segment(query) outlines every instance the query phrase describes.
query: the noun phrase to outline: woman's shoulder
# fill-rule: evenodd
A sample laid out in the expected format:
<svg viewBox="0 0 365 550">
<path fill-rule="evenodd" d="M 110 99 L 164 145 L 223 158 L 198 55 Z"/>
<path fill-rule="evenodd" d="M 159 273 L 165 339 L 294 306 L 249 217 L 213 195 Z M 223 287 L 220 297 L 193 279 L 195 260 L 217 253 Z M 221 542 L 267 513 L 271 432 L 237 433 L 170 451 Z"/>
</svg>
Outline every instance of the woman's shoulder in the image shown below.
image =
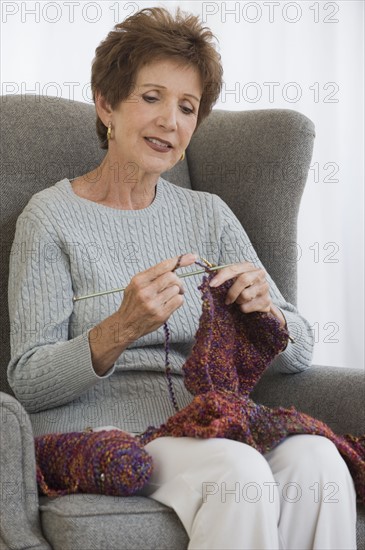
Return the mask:
<svg viewBox="0 0 365 550">
<path fill-rule="evenodd" d="M 69 178 L 64 178 L 51 185 L 46 187 L 40 191 L 32 195 L 26 207 L 41 203 L 46 201 L 51 203 L 63 197 L 61 196 L 67 196 L 67 190 L 71 184 Z"/>
<path fill-rule="evenodd" d="M 71 182 L 66 177 L 52 185 L 43 189 L 32 196 L 20 214 L 17 219 L 17 228 L 23 227 L 22 231 L 36 230 L 54 236 L 58 235 L 61 227 L 69 226 L 74 227 L 77 216 L 77 212 L 75 212 L 70 199 L 70 194 Z"/>
<path fill-rule="evenodd" d="M 49 212 L 56 208 L 58 212 L 63 209 L 69 201 L 69 190 L 71 186 L 70 180 L 63 178 L 63 179 L 50 186 L 43 189 L 32 195 L 22 212 L 20 216 L 29 216 L 33 213 L 38 213 L 46 210 Z"/>
</svg>

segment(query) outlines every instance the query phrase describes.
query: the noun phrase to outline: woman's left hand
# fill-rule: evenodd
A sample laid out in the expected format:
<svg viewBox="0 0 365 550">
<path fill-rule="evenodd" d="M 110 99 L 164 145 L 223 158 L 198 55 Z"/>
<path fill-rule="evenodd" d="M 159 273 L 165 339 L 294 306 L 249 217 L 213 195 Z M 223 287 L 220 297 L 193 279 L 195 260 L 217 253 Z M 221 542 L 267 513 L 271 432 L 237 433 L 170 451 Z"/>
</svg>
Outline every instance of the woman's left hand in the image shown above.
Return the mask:
<svg viewBox="0 0 365 550">
<path fill-rule="evenodd" d="M 264 269 L 255 267 L 251 262 L 243 262 L 241 263 L 233 264 L 222 269 L 218 272 L 210 282 L 210 286 L 215 287 L 219 286 L 228 280 L 235 279 L 227 294 L 225 304 L 237 303 L 242 312 L 247 313 L 258 311 L 261 312 L 269 312 L 276 316 L 284 327 L 285 323 L 285 318 L 279 309 L 272 302 L 269 291 L 270 287 L 266 279 L 266 273 Z"/>
</svg>

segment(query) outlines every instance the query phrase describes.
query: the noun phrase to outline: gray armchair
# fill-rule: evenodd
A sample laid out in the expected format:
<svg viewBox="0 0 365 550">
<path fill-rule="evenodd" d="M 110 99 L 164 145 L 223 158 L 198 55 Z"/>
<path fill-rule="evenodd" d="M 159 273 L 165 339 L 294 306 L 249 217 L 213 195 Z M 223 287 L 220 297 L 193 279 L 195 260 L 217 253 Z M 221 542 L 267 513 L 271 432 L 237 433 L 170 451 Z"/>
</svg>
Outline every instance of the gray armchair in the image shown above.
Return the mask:
<svg viewBox="0 0 365 550">
<path fill-rule="evenodd" d="M 94 128 L 95 124 L 94 106 L 62 99 L 28 95 L 24 96 L 5 96 L 1 98 L 1 216 L 0 311 L 2 340 L 0 348 L 1 414 L 1 500 L 1 548 L 78 550 L 87 549 L 182 549 L 187 547 L 188 541 L 184 528 L 172 510 L 146 497 L 130 497 L 126 498 L 79 494 L 54 498 L 38 497 L 36 481 L 33 437 L 30 419 L 20 403 L 14 398 L 6 380 L 6 368 L 9 361 L 9 323 L 7 305 L 8 260 L 17 217 L 33 194 L 65 177 L 71 178 L 87 172 L 99 164 L 104 154 L 99 148 Z M 300 113 L 291 110 L 272 109 L 244 112 L 214 111 L 194 136 L 187 152 L 187 159 L 164 176 L 179 185 L 212 192 L 221 196 L 242 222 L 266 268 L 288 301 L 296 303 L 296 227 L 298 210 L 311 159 L 315 128 L 311 121 Z M 358 434 L 364 431 L 364 376 L 362 370 L 314 366 L 304 373 L 292 375 L 278 374 L 270 367 L 254 391 L 254 399 L 270 406 L 293 406 L 325 421 L 337 432 Z M 365 549 L 365 507 L 358 506 L 358 549 Z"/>
</svg>

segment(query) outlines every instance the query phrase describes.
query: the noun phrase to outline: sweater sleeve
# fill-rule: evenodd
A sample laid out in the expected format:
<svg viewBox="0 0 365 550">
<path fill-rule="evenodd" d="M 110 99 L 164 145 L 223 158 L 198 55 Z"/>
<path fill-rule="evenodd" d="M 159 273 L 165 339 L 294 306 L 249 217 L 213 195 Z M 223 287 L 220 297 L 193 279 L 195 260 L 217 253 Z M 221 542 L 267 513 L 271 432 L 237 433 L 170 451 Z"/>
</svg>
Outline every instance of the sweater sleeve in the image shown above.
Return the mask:
<svg viewBox="0 0 365 550">
<path fill-rule="evenodd" d="M 314 340 L 312 331 L 307 320 L 301 316 L 296 307 L 286 301 L 268 273 L 266 279 L 270 286 L 270 294 L 273 302 L 282 312 L 286 320 L 290 335 L 294 341 L 289 341 L 286 349 L 275 358 L 272 368 L 282 373 L 295 373 L 303 371 L 310 367 L 312 359 Z M 220 231 L 220 254 L 219 263 L 233 263 L 241 261 L 248 261 L 258 267 L 265 269 L 253 247 L 247 234 L 238 219 L 224 202 L 216 195 L 216 207 L 219 211 L 218 217 L 223 222 Z"/>
<path fill-rule="evenodd" d="M 11 251 L 8 293 L 10 324 L 11 358 L 8 368 L 8 380 L 16 396 L 26 409 L 31 413 L 60 406 L 73 400 L 101 379 L 93 370 L 88 335 L 90 329 L 74 338 L 69 339 L 69 327 L 73 306 L 73 293 L 69 259 L 61 242 L 44 227 L 39 219 L 32 213 L 22 213 L 17 222 L 15 236 Z M 112 373 L 112 368 L 106 376 Z"/>
</svg>

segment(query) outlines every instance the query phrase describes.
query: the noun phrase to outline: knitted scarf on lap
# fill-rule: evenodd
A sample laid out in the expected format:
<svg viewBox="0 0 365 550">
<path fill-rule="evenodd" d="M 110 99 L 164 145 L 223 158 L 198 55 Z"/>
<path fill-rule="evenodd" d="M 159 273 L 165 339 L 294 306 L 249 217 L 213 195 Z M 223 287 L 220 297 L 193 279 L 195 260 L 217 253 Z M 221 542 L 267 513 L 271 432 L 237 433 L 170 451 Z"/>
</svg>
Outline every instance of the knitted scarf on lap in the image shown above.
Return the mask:
<svg viewBox="0 0 365 550">
<path fill-rule="evenodd" d="M 358 496 L 365 504 L 365 436 L 337 435 L 324 423 L 293 408 L 271 408 L 255 403 L 250 397 L 250 393 L 275 356 L 287 346 L 288 332 L 273 315 L 259 312 L 243 314 L 235 304 L 227 306 L 224 302 L 232 280 L 216 288 L 209 287 L 210 276 L 203 278 L 201 287 L 203 306 L 195 343 L 191 355 L 183 367 L 185 386 L 195 396 L 190 404 L 172 416 L 158 428 L 149 427 L 138 439 L 144 445 L 158 437 L 164 436 L 205 438 L 220 437 L 244 442 L 264 454 L 272 449 L 290 434 L 312 434 L 324 436 L 333 442 L 346 462 L 353 478 Z"/>
<path fill-rule="evenodd" d="M 84 493 L 103 494 L 119 496 L 130 496 L 143 487 L 151 476 L 153 467 L 152 458 L 132 435 L 119 430 L 94 431 L 46 434 L 35 438 L 36 472 L 39 492 L 49 496 L 58 496 L 73 493 Z"/>
</svg>

